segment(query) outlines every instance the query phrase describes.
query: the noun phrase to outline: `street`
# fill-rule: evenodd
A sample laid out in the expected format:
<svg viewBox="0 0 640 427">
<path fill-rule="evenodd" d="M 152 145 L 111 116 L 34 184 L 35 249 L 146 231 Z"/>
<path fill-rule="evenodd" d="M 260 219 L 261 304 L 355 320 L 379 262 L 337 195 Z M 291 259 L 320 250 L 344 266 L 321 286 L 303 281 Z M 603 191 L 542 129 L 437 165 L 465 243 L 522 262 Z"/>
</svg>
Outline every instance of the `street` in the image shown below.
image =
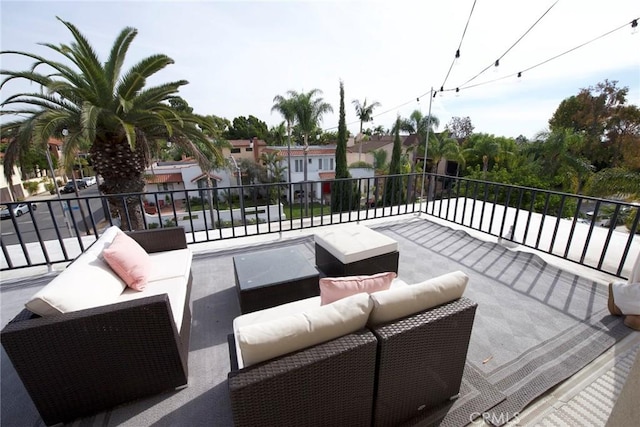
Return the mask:
<svg viewBox="0 0 640 427">
<path fill-rule="evenodd" d="M 75 193 L 61 194 L 62 204 L 54 194 L 49 197 L 37 196 L 26 201 L 37 205 L 35 210 L 15 218 L 15 222 L 25 243 L 59 239 L 56 230 L 56 225 L 61 238 L 67 238 L 76 235 L 76 229 L 72 223 L 76 224 L 78 232 L 84 235 L 87 227 L 92 232 L 93 223 L 97 224 L 106 218 L 100 197 L 80 201 L 86 217 L 83 221 L 80 207 L 77 201 L 70 201 L 71 210 L 68 209 L 66 200 L 75 198 Z M 0 224 L 2 240 L 5 245 L 12 245 L 20 243 L 15 232 L 15 226 L 12 218 L 2 219 Z M 79 191 L 80 197 L 99 196 L 97 184 Z M 40 239 L 37 235 L 34 221 L 40 234 Z M 63 212 L 63 207 L 66 214 L 67 221 Z M 92 216 L 94 222 L 90 221 Z"/>
</svg>

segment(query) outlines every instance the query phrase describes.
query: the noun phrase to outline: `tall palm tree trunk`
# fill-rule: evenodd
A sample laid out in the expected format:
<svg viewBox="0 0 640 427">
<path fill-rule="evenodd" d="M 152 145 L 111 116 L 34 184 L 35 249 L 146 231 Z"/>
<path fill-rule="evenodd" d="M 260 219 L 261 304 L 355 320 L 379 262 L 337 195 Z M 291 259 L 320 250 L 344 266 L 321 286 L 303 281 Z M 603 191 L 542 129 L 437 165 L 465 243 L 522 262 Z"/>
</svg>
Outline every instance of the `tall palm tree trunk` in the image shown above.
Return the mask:
<svg viewBox="0 0 640 427">
<path fill-rule="evenodd" d="M 121 135 L 111 135 L 112 139 L 97 139 L 90 149 L 94 165 L 95 171 L 103 177 L 104 181 L 99 188 L 102 193 L 113 196 L 107 198 L 111 217 L 120 218 L 121 226 L 124 230 L 136 230 L 144 228 L 141 205 L 140 195 L 134 193 L 142 193 L 144 189 L 144 182 L 143 173 L 145 169 L 147 155 L 143 150 L 141 140 L 143 136 L 137 132 L 137 143 L 135 149 L 132 151 L 125 137 Z"/>
<path fill-rule="evenodd" d="M 293 193 L 291 177 L 291 122 L 287 119 L 287 159 L 288 181 L 288 201 L 290 206 L 293 200 Z"/>
<path fill-rule="evenodd" d="M 304 133 L 304 147 L 303 151 L 304 155 L 304 163 L 303 168 L 304 174 L 303 178 L 304 182 L 304 192 L 303 194 L 304 200 L 305 216 L 308 216 L 309 201 L 308 196 L 309 198 L 309 186 L 307 181 L 308 179 L 308 165 L 307 158 L 309 146 L 308 145 L 308 135 Z"/>
</svg>

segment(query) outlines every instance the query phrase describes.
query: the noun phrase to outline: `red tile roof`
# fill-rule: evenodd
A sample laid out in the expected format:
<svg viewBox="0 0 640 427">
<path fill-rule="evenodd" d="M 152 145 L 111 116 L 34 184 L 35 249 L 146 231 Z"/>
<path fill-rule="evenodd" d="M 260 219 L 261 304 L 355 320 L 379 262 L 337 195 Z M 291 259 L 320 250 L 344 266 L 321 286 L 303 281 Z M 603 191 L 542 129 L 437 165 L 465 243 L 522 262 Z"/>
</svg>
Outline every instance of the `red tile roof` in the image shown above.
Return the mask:
<svg viewBox="0 0 640 427">
<path fill-rule="evenodd" d="M 146 184 L 172 183 L 178 183 L 183 182 L 182 174 L 178 173 L 173 173 L 169 174 L 149 174 L 145 176 Z"/>
</svg>

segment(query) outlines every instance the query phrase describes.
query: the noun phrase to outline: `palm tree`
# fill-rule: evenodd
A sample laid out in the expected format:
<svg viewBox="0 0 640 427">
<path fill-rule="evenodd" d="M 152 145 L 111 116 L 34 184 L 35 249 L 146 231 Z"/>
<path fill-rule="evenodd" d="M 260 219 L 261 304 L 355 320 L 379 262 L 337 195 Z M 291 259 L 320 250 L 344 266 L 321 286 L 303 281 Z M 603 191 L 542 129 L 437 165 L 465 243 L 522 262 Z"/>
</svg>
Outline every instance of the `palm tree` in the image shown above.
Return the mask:
<svg viewBox="0 0 640 427">
<path fill-rule="evenodd" d="M 547 175 L 555 178 L 557 184 L 560 184 L 564 190 L 569 190 L 579 193 L 584 183 L 588 180 L 594 169 L 588 159 L 572 154 L 571 147 L 580 145 L 583 138 L 582 134 L 576 133 L 572 130 L 568 129 L 560 129 L 550 132 L 539 132 L 534 138 L 534 142 L 522 149 L 524 154 L 533 155 L 536 162 L 539 163 Z"/>
<path fill-rule="evenodd" d="M 285 122 L 281 122 L 278 126 L 272 126 L 269 132 L 270 137 L 272 145 L 281 146 L 285 145 L 287 141 L 286 136 L 287 138 L 287 128 Z"/>
<path fill-rule="evenodd" d="M 430 141 L 428 145 L 428 153 L 432 160 L 431 173 L 435 175 L 437 173 L 440 163 L 443 158 L 450 159 L 460 159 L 461 155 L 460 147 L 455 139 L 451 138 L 448 131 L 445 131 L 439 134 L 431 134 Z M 432 176 L 430 180 L 428 199 L 432 200 L 434 195 L 435 185 L 435 176 Z"/>
<path fill-rule="evenodd" d="M 292 194 L 291 171 L 291 137 L 292 127 L 296 118 L 295 107 L 295 101 L 299 95 L 296 91 L 290 90 L 287 93 L 288 97 L 284 97 L 280 95 L 276 95 L 273 100 L 274 104 L 271 109 L 271 112 L 276 111 L 282 115 L 286 122 L 287 138 L 287 165 L 289 189 L 288 200 L 291 205 L 293 196 Z"/>
<path fill-rule="evenodd" d="M 438 127 L 440 123 L 439 119 L 435 116 L 431 115 L 423 116 L 420 110 L 414 110 L 408 119 L 401 119 L 399 124 L 396 124 L 400 129 L 408 132 L 411 134 L 416 134 L 418 138 L 418 147 L 426 145 L 427 134 L 434 133 L 434 129 Z M 412 158 L 410 164 L 410 173 L 414 173 L 417 153 L 416 147 L 409 148 L 412 152 Z M 412 201 L 414 196 L 413 185 L 413 179 L 410 177 L 408 184 L 408 196 Z M 429 155 L 429 151 L 427 148 L 427 155 Z"/>
<path fill-rule="evenodd" d="M 169 141 L 184 148 L 196 157 L 204 170 L 208 170 L 211 160 L 220 158 L 221 154 L 204 135 L 203 130 L 209 128 L 209 123 L 202 117 L 187 111 L 172 108 L 169 102 L 176 97 L 179 88 L 188 82 L 181 80 L 147 88 L 146 80 L 174 61 L 160 53 L 143 59 L 125 72 L 121 71 L 128 50 L 138 31 L 129 27 L 123 29 L 114 42 L 108 60 L 101 64 L 94 49 L 74 25 L 58 18 L 72 34 L 74 43 L 57 45 L 47 43 L 43 44 L 69 61 L 71 66 L 34 54 L 16 51 L 5 51 L 1 54 L 15 54 L 34 59 L 35 62 L 29 71 L 1 71 L 6 77 L 0 85 L 0 89 L 12 79 L 25 79 L 40 86 L 41 90 L 29 93 L 19 93 L 8 98 L 1 106 L 15 105 L 14 110 L 4 110 L 2 114 L 12 114 L 20 117 L 0 126 L 1 135 L 11 135 L 4 163 L 5 175 L 8 176 L 13 165 L 20 160 L 21 153 L 33 146 L 44 148 L 50 136 L 66 135 L 63 151 L 67 162 L 73 162 L 73 155 L 81 146 L 89 147 L 95 171 L 105 179 L 99 188 L 104 194 L 141 193 L 144 187 L 143 173 L 150 160 L 150 153 L 156 152 L 159 145 Z M 123 228 L 136 229 L 144 227 L 139 196 L 108 197 L 111 214 L 119 217 Z M 201 144 L 208 149 L 206 154 L 200 151 L 195 144 Z M 47 68 L 43 74 L 35 71 L 43 65 Z"/>
<path fill-rule="evenodd" d="M 385 172 L 388 167 L 387 158 L 389 153 L 383 149 L 379 149 L 372 152 L 374 159 L 374 167 L 377 173 L 381 174 L 385 174 Z"/>
<path fill-rule="evenodd" d="M 469 138 L 470 147 L 464 150 L 465 153 L 473 155 L 481 159 L 483 166 L 483 175 L 485 178 L 488 170 L 489 161 L 495 159 L 500 153 L 500 145 L 492 135 L 482 134 L 474 134 Z"/>
<path fill-rule="evenodd" d="M 355 107 L 356 113 L 360 121 L 360 129 L 359 134 L 362 135 L 363 131 L 363 123 L 371 121 L 373 117 L 373 110 L 381 105 L 380 103 L 376 101 L 369 105 L 367 105 L 366 97 L 362 105 L 359 100 L 353 100 L 352 103 Z M 359 154 L 358 161 L 361 161 L 362 143 L 364 141 L 360 141 L 359 150 Z"/>
<path fill-rule="evenodd" d="M 308 213 L 308 204 L 309 190 L 307 182 L 308 176 L 308 172 L 307 155 L 309 147 L 308 141 L 310 135 L 315 132 L 325 113 L 333 112 L 331 105 L 325 102 L 321 96 L 322 91 L 318 89 L 313 89 L 308 92 L 297 93 L 290 91 L 291 94 L 296 94 L 293 102 L 295 115 L 295 120 L 303 139 L 304 149 L 303 147 L 304 158 L 303 165 L 305 189 L 304 192 L 305 208 L 305 212 Z"/>
<path fill-rule="evenodd" d="M 631 171 L 623 168 L 607 168 L 596 173 L 590 178 L 586 187 L 587 193 L 593 196 L 602 197 L 621 197 L 633 199 L 640 199 L 640 173 Z"/>
</svg>

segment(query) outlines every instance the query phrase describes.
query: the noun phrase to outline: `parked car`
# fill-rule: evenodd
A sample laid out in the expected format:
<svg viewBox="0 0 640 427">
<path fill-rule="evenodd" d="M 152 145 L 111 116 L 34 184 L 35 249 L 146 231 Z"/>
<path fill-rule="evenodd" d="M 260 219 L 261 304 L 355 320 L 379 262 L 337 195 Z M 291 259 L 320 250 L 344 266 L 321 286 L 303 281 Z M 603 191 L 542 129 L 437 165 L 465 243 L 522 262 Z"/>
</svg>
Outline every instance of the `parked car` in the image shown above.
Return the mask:
<svg viewBox="0 0 640 427">
<path fill-rule="evenodd" d="M 96 176 L 91 176 L 87 177 L 84 177 L 83 179 L 87 186 L 91 186 L 97 184 L 97 181 Z"/>
<path fill-rule="evenodd" d="M 33 210 L 37 210 L 37 205 L 34 203 L 21 203 L 16 205 L 12 205 L 11 208 L 13 211 L 14 216 L 18 217 L 23 214 L 28 213 L 30 208 Z M 0 217 L 3 219 L 11 217 L 11 213 L 9 207 L 3 204 L 0 211 Z"/>
<path fill-rule="evenodd" d="M 71 193 L 75 191 L 74 185 L 72 180 L 69 180 L 65 185 L 60 191 L 63 193 Z M 76 184 L 79 190 L 87 188 L 87 185 L 85 181 L 81 179 L 76 179 Z"/>
</svg>

